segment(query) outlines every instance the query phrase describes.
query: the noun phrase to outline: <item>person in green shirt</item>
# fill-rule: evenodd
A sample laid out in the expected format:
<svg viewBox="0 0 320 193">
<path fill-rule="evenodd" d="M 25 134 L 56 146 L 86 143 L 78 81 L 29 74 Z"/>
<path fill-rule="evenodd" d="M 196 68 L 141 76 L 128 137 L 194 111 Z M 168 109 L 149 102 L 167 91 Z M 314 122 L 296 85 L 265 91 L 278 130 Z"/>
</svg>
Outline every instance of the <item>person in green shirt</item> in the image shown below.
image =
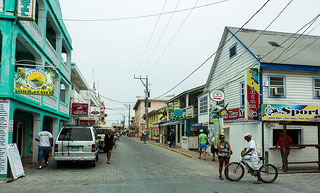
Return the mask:
<svg viewBox="0 0 320 193">
<path fill-rule="evenodd" d="M 203 150 L 204 157 L 204 160 L 206 160 L 206 156 L 207 140 L 207 135 L 203 132 L 203 128 L 202 130 L 201 128 L 199 137 L 198 141 L 199 147 L 200 152 L 199 150 L 199 154 L 200 153 L 198 158 L 201 159 L 201 154 Z"/>
</svg>

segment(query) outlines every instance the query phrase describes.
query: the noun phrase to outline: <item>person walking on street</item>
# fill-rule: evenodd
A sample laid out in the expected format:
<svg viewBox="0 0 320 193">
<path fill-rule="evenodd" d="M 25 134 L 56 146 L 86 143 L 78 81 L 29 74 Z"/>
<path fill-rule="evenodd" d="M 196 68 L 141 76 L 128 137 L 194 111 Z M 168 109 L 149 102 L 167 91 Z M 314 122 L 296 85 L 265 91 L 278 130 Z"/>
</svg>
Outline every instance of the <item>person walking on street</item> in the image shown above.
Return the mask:
<svg viewBox="0 0 320 193">
<path fill-rule="evenodd" d="M 283 169 L 284 165 L 284 141 L 283 132 L 280 132 L 279 135 L 279 139 L 278 137 L 277 143 L 274 149 L 275 150 L 277 149 L 280 144 L 280 152 L 282 160 L 282 167 L 279 168 L 282 169 Z M 287 144 L 291 144 L 292 142 L 292 138 L 288 135 L 286 136 L 287 142 Z M 286 156 L 287 160 L 291 149 L 290 147 L 289 147 L 286 148 L 287 154 L 287 158 Z"/>
<path fill-rule="evenodd" d="M 206 160 L 206 155 L 207 143 L 207 139 L 208 139 L 206 134 L 204 132 L 202 128 L 200 131 L 200 134 L 198 138 L 199 138 L 198 140 L 199 148 L 200 152 L 199 150 L 199 159 L 201 159 L 201 154 L 203 150 L 204 157 L 204 160 Z"/>
<path fill-rule="evenodd" d="M 252 136 L 250 133 L 246 133 L 245 135 L 244 133 L 244 139 L 246 140 L 246 144 L 244 149 L 241 154 L 242 157 L 249 155 L 250 157 L 250 161 L 252 165 L 252 170 L 256 171 L 257 175 L 257 182 L 256 180 L 255 184 L 260 184 L 262 183 L 261 180 L 259 168 L 259 156 L 258 158 L 256 143 L 252 140 Z"/>
<path fill-rule="evenodd" d="M 114 145 L 116 148 L 116 143 L 114 137 L 113 133 L 112 135 L 112 131 L 113 130 L 109 129 L 107 135 L 106 135 L 104 140 L 105 146 L 106 147 L 104 147 L 107 154 L 107 164 L 111 164 L 111 155 L 113 147 Z"/>
<path fill-rule="evenodd" d="M 174 133 L 173 129 L 171 129 L 169 135 L 170 146 L 169 144 L 170 148 L 173 147 L 175 137 L 175 133 Z"/>
<path fill-rule="evenodd" d="M 45 167 L 48 165 L 48 164 L 50 149 L 52 147 L 53 143 L 53 137 L 51 133 L 49 131 L 48 133 L 48 128 L 44 128 L 43 131 L 39 132 L 35 140 L 39 142 L 38 157 L 38 168 L 41 169 L 43 168 L 42 163 L 43 159 L 45 162 L 44 168 Z"/>
<path fill-rule="evenodd" d="M 211 139 L 211 152 L 213 156 L 212 161 L 215 161 L 216 148 L 215 147 L 215 139 L 214 134 L 212 134 Z"/>
<path fill-rule="evenodd" d="M 222 173 L 223 165 L 223 163 L 225 167 L 229 162 L 229 161 L 231 154 L 231 147 L 229 143 L 230 142 L 225 141 L 225 137 L 224 135 L 220 135 L 220 143 L 218 143 L 217 147 L 218 151 L 219 167 L 219 176 L 220 180 L 224 180 L 223 176 L 222 178 Z"/>
</svg>

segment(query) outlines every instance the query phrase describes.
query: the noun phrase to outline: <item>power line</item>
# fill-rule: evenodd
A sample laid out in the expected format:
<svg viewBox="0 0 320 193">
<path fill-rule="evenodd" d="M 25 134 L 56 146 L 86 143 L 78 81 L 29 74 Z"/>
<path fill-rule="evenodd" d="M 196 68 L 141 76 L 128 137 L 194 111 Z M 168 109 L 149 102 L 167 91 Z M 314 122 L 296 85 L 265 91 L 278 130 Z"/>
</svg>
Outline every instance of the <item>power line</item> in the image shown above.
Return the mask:
<svg viewBox="0 0 320 193">
<path fill-rule="evenodd" d="M 187 20 L 191 14 L 194 9 L 190 9 L 189 13 L 188 14 L 185 18 L 181 25 L 180 25 L 178 29 L 169 42 L 166 47 L 163 51 L 160 56 L 154 64 L 148 73 L 148 75 L 150 74 L 153 69 L 160 61 L 172 43 L 176 37 L 177 35 L 180 31 Z M 193 7 L 193 8 L 196 7 L 196 6 L 199 1 L 200 0 L 197 0 Z"/>
<path fill-rule="evenodd" d="M 68 21 L 81 22 L 97 22 L 112 21 L 125 20 L 138 19 L 150 17 L 153 17 L 161 15 L 165 15 L 173 13 L 173 11 L 169 11 L 171 12 L 165 12 L 161 14 L 159 13 L 155 14 L 151 14 L 136 16 L 123 17 L 113 18 L 92 19 L 73 19 L 69 18 L 59 19 L 58 20 Z M 174 12 L 177 13 L 187 11 L 193 9 L 198 9 L 214 5 L 224 3 L 230 0 L 222 0 L 215 2 L 206 4 L 192 8 L 188 8 L 177 10 Z"/>
<path fill-rule="evenodd" d="M 159 98 L 167 94 L 176 88 L 180 85 L 191 76 L 199 69 L 211 59 L 226 43 L 231 40 L 232 37 L 226 41 L 224 45 L 222 45 L 212 54 L 202 63 L 194 70 L 181 81 L 173 87 L 161 95 L 160 95 L 154 99 Z M 246 22 L 238 29 L 234 35 L 236 34 L 248 23 L 270 2 L 270 0 L 267 0 Z"/>
<path fill-rule="evenodd" d="M 123 103 L 121 104 L 130 103 L 135 103 L 135 102 L 121 101 L 117 100 L 107 97 L 104 96 L 99 94 L 92 90 L 91 90 L 93 93 L 101 97 L 102 98 L 112 101 L 118 103 Z"/>
</svg>

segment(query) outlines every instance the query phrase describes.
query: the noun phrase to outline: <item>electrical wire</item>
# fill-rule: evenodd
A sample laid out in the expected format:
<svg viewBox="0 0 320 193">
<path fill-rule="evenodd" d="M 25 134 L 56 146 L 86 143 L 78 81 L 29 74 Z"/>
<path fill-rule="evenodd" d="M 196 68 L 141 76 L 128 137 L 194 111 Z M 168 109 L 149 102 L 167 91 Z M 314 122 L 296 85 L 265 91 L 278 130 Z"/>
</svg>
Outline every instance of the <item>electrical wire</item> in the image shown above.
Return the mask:
<svg viewBox="0 0 320 193">
<path fill-rule="evenodd" d="M 73 19 L 69 18 L 59 19 L 58 20 L 68 21 L 75 22 L 97 22 L 112 21 L 125 20 L 138 19 L 151 17 L 155 17 L 155 16 L 171 14 L 174 13 L 171 11 L 167 12 L 165 12 L 161 14 L 160 13 L 154 14 L 142 15 L 138 16 L 120 17 L 116 18 L 112 18 L 94 19 Z M 202 5 L 192 8 L 188 8 L 177 10 L 174 12 L 176 13 L 192 10 L 190 9 L 197 9 L 206 7 L 210 6 L 227 2 L 228 0 L 222 0 L 220 1 L 219 1 Z"/>
<path fill-rule="evenodd" d="M 191 14 L 193 10 L 194 9 L 191 9 L 181 24 L 176 32 L 170 40 L 166 47 L 160 55 L 159 57 L 151 68 L 147 74 L 150 75 L 151 72 L 154 68 L 160 61 L 168 49 L 175 39 L 177 35 L 180 31 L 187 20 Z M 199 1 L 200 0 L 197 0 L 193 7 L 197 7 L 196 6 Z"/>
<path fill-rule="evenodd" d="M 156 99 L 161 97 L 167 94 L 176 88 L 180 85 L 191 76 L 197 71 L 213 57 L 227 42 L 231 40 L 232 37 L 226 41 L 224 45 L 222 45 L 212 54 L 203 62 L 194 70 L 178 83 L 173 87 L 164 93 L 154 98 Z M 271 0 L 267 0 L 250 18 L 238 29 L 234 35 L 235 35 L 247 24 L 265 7 L 270 1 Z"/>
</svg>

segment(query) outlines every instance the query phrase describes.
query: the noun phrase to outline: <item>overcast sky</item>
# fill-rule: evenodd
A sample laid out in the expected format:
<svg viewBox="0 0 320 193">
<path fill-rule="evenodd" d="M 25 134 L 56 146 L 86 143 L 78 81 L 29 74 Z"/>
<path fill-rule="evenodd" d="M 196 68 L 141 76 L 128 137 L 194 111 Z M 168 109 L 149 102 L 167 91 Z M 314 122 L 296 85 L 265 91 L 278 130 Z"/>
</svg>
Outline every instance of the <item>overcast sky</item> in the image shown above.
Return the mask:
<svg viewBox="0 0 320 193">
<path fill-rule="evenodd" d="M 159 96 L 174 86 L 195 69 L 213 53 L 217 48 L 225 26 L 240 27 L 268 0 L 228 0 L 221 3 L 188 11 L 162 15 L 161 17 L 157 16 L 134 19 L 107 21 L 64 21 L 71 36 L 73 49 L 72 60 L 77 64 L 89 85 L 92 84 L 92 71 L 94 67 L 94 78 L 98 84 L 98 89 L 101 95 L 120 101 L 136 102 L 138 96 L 144 96 L 144 88 L 140 80 L 134 80 L 134 75 L 144 77 L 148 74 L 151 91 L 151 98 Z M 213 3 L 221 0 L 115 0 L 60 0 L 63 18 L 68 19 L 87 20 L 119 18 L 155 14 L 172 11 L 177 5 L 177 10 Z M 313 18 L 320 13 L 320 0 L 294 0 L 285 11 L 268 30 L 294 33 Z M 245 28 L 258 29 L 263 30 L 271 22 L 290 0 L 271 0 L 267 5 Z M 191 77 L 169 94 L 178 94 L 183 91 L 206 83 L 213 59 L 207 63 Z M 107 121 L 115 122 L 121 118 L 123 113 L 129 113 L 124 109 L 118 110 L 107 110 Z M 121 108 L 122 104 L 104 100 L 108 108 Z M 311 34 L 320 36 L 320 25 Z M 314 26 L 318 25 L 320 21 L 316 21 Z M 150 37 L 155 27 L 152 39 Z M 158 40 L 163 32 L 162 39 Z M 169 44 L 175 34 L 173 41 Z M 166 25 L 166 31 L 163 33 Z M 158 24 L 155 28 L 158 19 Z"/>
</svg>

